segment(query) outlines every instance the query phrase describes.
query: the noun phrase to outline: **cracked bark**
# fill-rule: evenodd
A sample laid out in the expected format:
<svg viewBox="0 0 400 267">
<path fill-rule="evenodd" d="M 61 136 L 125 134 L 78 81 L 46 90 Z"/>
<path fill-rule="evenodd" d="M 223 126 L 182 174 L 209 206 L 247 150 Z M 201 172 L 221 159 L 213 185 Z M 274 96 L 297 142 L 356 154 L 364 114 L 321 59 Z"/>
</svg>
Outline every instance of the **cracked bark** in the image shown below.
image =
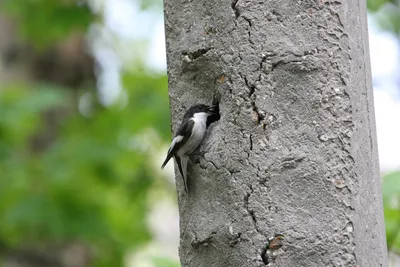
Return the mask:
<svg viewBox="0 0 400 267">
<path fill-rule="evenodd" d="M 197 102 L 210 104 L 218 95 L 222 119 L 210 127 L 200 148 L 202 156 L 190 166 L 189 186 L 192 192 L 188 195 L 183 194 L 181 179 L 177 179 L 181 234 L 180 255 L 182 266 L 266 266 L 351 266 L 387 266 L 385 238 L 383 221 L 369 62 L 365 3 L 361 1 L 280 1 L 208 0 L 203 1 L 165 0 L 165 18 L 170 96 L 173 126 L 178 125 L 184 110 Z M 268 237 L 279 231 L 285 234 L 284 246 L 273 253 L 264 253 Z"/>
</svg>

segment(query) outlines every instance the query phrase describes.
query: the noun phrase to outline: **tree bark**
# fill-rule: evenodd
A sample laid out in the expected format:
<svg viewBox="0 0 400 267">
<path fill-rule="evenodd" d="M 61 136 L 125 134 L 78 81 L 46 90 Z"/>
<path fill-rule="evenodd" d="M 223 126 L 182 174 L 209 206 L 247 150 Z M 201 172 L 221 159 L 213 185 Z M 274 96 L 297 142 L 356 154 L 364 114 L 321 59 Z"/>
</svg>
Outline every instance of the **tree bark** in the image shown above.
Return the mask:
<svg viewBox="0 0 400 267">
<path fill-rule="evenodd" d="M 368 45 L 366 10 L 365 1 L 307 0 L 249 1 L 207 0 L 201 1 L 165 0 L 165 17 L 169 85 L 173 127 L 175 131 L 185 109 L 196 103 L 210 103 L 217 96 L 220 101 L 221 119 L 210 128 L 200 148 L 200 156 L 193 156 L 189 179 L 190 195 L 183 194 L 181 178 L 177 173 L 181 233 L 180 254 L 182 266 L 363 266 L 387 266 L 387 258 L 379 175 Z M 275 251 L 269 251 L 263 260 L 261 255 L 269 236 L 281 231 L 285 237 L 283 246 Z"/>
</svg>

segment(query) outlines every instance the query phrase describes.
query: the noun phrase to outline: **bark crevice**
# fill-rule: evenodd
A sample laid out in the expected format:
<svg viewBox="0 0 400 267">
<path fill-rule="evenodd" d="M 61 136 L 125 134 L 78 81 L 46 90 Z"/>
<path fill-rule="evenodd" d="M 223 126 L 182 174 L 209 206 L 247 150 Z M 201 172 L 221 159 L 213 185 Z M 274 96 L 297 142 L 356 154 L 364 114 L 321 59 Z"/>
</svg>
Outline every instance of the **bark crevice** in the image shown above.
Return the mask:
<svg viewBox="0 0 400 267">
<path fill-rule="evenodd" d="M 186 51 L 182 52 L 183 55 L 187 57 L 190 61 L 192 61 L 203 56 L 208 52 L 214 48 L 212 47 L 208 47 L 204 48 L 198 49 L 192 52 L 188 52 Z"/>
<path fill-rule="evenodd" d="M 234 0 L 231 5 L 231 7 L 235 15 L 236 19 L 239 18 L 240 14 L 240 12 L 236 5 L 238 4 L 236 3 L 240 0 Z"/>
</svg>

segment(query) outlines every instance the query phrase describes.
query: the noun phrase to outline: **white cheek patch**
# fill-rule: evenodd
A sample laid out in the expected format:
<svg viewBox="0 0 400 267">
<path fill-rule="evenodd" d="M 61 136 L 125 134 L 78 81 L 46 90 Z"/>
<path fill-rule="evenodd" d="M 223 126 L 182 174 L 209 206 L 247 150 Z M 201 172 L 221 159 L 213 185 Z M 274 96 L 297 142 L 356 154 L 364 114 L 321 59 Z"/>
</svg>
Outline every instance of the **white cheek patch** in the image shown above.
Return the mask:
<svg viewBox="0 0 400 267">
<path fill-rule="evenodd" d="M 200 113 L 195 113 L 192 119 L 195 123 L 195 124 L 199 123 L 200 124 L 206 123 L 208 115 L 208 113 L 202 112 Z"/>
</svg>

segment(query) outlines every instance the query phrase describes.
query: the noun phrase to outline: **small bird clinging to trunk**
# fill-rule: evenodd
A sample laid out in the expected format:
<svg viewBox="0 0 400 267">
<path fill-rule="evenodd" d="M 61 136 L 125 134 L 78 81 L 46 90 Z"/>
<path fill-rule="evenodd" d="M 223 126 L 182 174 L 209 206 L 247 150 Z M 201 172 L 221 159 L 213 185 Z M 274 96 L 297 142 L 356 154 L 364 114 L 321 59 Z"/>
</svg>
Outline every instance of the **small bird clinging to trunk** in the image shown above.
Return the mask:
<svg viewBox="0 0 400 267">
<path fill-rule="evenodd" d="M 195 151 L 202 141 L 207 128 L 212 123 L 220 119 L 218 106 L 209 106 L 202 104 L 198 104 L 189 108 L 184 115 L 180 126 L 171 144 L 164 162 L 161 167 L 162 170 L 173 156 L 177 163 L 179 171 L 183 179 L 186 193 L 188 193 L 187 178 L 187 166 L 189 159 L 189 155 Z"/>
</svg>

